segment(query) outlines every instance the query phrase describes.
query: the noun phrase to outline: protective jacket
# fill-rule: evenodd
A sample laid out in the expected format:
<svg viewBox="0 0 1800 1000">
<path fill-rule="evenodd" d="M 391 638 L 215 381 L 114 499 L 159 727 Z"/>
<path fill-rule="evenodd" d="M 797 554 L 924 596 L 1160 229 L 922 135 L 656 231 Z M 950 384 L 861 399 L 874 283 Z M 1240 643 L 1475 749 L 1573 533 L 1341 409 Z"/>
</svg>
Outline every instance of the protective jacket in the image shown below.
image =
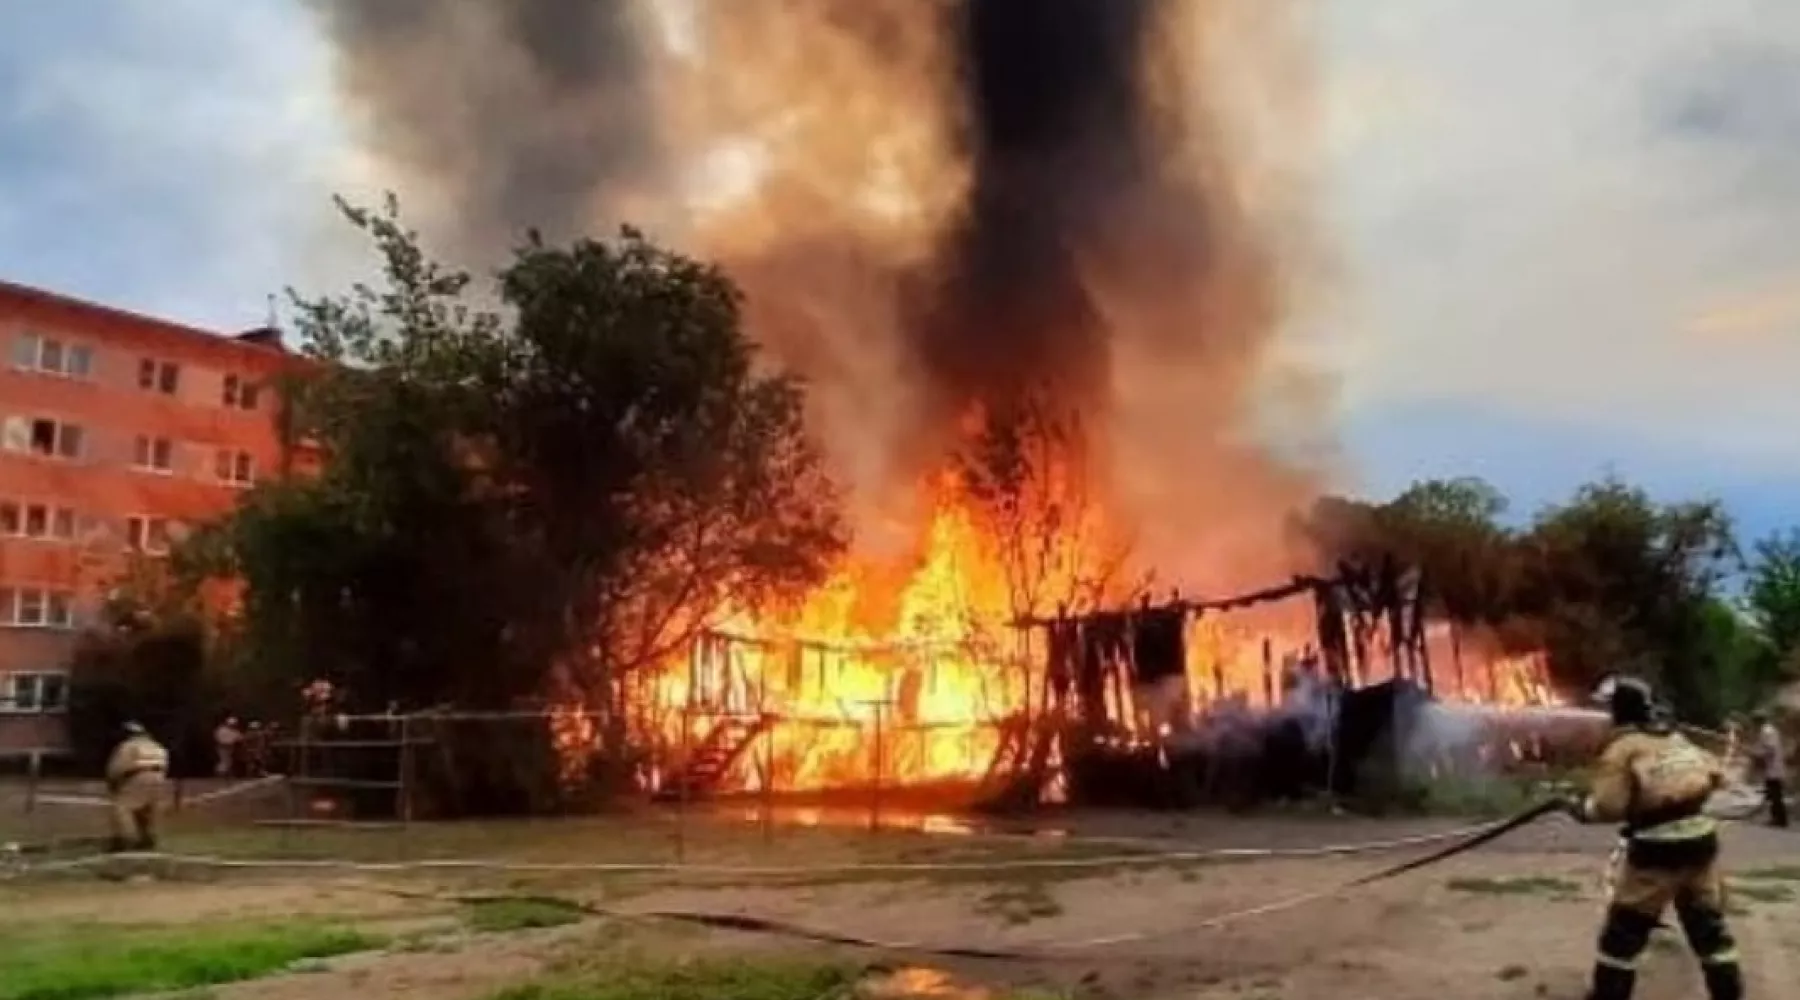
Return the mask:
<svg viewBox="0 0 1800 1000">
<path fill-rule="evenodd" d="M 1708 863 L 1717 852 L 1716 823 L 1703 812 L 1706 801 L 1725 779 L 1720 760 L 1665 726 L 1620 726 L 1614 733 L 1599 758 L 1590 791 L 1582 804 L 1583 819 L 1592 822 L 1617 822 L 1623 824 L 1631 863 L 1646 868 L 1677 868 Z"/>
<path fill-rule="evenodd" d="M 115 793 L 142 775 L 153 775 L 159 779 L 166 776 L 169 765 L 168 751 L 152 737 L 143 733 L 137 733 L 122 741 L 113 752 L 106 767 L 106 779 L 109 786 Z"/>
</svg>

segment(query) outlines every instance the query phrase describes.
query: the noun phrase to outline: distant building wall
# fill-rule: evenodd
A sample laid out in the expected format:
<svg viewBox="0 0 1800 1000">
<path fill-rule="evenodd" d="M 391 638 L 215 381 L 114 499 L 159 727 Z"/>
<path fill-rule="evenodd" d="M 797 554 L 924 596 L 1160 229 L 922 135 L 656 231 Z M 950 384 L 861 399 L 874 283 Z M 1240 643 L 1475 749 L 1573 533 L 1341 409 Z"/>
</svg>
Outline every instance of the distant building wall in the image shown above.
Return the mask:
<svg viewBox="0 0 1800 1000">
<path fill-rule="evenodd" d="M 283 474 L 293 462 L 278 433 L 277 376 L 298 364 L 272 331 L 218 334 L 0 281 L 0 751 L 64 747 L 68 663 L 78 630 L 91 621 L 106 593 L 133 558 L 159 558 L 186 526 L 226 514 L 253 482 Z"/>
</svg>

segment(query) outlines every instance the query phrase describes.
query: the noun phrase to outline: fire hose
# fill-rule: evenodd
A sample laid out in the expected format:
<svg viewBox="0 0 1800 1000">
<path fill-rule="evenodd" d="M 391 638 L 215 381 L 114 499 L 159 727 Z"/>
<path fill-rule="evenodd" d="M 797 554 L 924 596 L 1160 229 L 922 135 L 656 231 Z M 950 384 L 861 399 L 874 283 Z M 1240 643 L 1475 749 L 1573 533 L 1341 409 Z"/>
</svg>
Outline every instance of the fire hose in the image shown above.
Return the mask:
<svg viewBox="0 0 1800 1000">
<path fill-rule="evenodd" d="M 1168 931 L 1144 932 L 1053 943 L 1034 949 L 951 946 L 913 941 L 895 941 L 815 928 L 776 919 L 750 915 L 683 910 L 618 911 L 560 898 L 554 902 L 600 918 L 627 920 L 663 920 L 734 931 L 765 934 L 873 950 L 966 959 L 1054 962 L 1080 960 L 1091 949 L 1175 934 L 1207 930 L 1311 904 L 1432 866 L 1482 847 L 1565 808 L 1565 798 L 1553 797 L 1500 821 L 1477 828 L 1435 851 L 1314 891 L 1213 916 Z M 118 856 L 118 860 L 186 862 L 223 867 L 334 867 L 373 871 L 484 867 L 485 863 L 447 861 L 398 863 L 264 862 L 144 854 Z M 1348 848 L 1301 849 L 1287 854 L 1277 850 L 1201 852 L 1121 858 L 1117 860 L 1170 861 L 1282 856 L 1315 857 L 1355 853 Z M 706 866 L 658 865 L 537 865 L 522 863 L 495 866 L 523 870 L 714 871 Z M 449 896 L 384 889 L 374 890 L 388 894 L 461 903 L 475 903 L 532 898 L 517 895 Z M 982 868 L 1079 867 L 1095 859 L 1071 863 L 1047 858 L 1040 862 L 985 864 Z M 32 867 L 39 871 L 83 867 L 113 859 L 86 858 Z M 915 870 L 919 871 L 958 865 L 867 865 L 871 869 Z M 747 872 L 716 865 L 716 873 Z M 1414 843 L 1438 838 L 1413 838 Z"/>
<path fill-rule="evenodd" d="M 510 900 L 536 900 L 610 919 L 663 920 L 723 930 L 771 935 L 871 950 L 961 959 L 1044 962 L 1093 961 L 1084 953 L 1093 948 L 1220 927 L 1243 920 L 1295 908 L 1428 867 L 1481 847 L 1564 808 L 1563 799 L 1551 799 L 1483 828 L 1434 852 L 1320 890 L 1207 918 L 1199 923 L 1155 934 L 1142 932 L 1052 944 L 1035 949 L 1018 949 L 944 945 L 912 941 L 881 940 L 871 937 L 820 929 L 778 919 L 748 915 L 686 910 L 617 911 L 568 900 L 515 895 L 444 896 L 385 889 L 377 890 L 386 894 L 471 904 Z"/>
</svg>

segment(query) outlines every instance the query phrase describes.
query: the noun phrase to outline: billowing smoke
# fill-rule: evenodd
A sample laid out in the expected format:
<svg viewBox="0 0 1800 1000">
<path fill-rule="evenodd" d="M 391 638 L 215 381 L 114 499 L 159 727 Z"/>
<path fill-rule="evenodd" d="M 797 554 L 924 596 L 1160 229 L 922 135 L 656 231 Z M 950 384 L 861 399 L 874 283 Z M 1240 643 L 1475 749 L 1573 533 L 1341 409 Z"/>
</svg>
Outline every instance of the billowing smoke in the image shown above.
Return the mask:
<svg viewBox="0 0 1800 1000">
<path fill-rule="evenodd" d="M 365 118 L 367 142 L 392 165 L 437 189 L 439 206 L 468 256 L 496 256 L 519 229 L 603 231 L 628 218 L 722 261 L 748 292 L 747 320 L 773 356 L 810 376 L 818 426 L 843 473 L 864 500 L 887 499 L 937 461 L 968 411 L 1043 390 L 1082 412 L 1107 467 L 1095 473 L 1110 503 L 1173 577 L 1206 587 L 1264 580 L 1285 565 L 1283 513 L 1311 498 L 1313 473 L 1270 444 L 1271 420 L 1316 433 L 1321 393 L 1275 350 L 1298 289 L 1294 234 L 1301 231 L 1294 138 L 1310 135 L 1291 13 L 1305 0 L 669 0 L 650 17 L 627 0 L 316 0 L 341 60 L 342 91 Z"/>
<path fill-rule="evenodd" d="M 584 232 L 621 190 L 636 190 L 651 179 L 657 144 L 654 106 L 649 99 L 654 57 L 640 5 L 634 0 L 310 0 L 338 57 L 338 85 L 354 111 L 362 117 L 360 135 L 369 150 L 405 175 L 404 195 L 410 200 L 424 197 L 437 234 L 468 259 L 484 262 L 505 252 L 530 227 L 560 238 Z"/>
<path fill-rule="evenodd" d="M 962 404 L 994 401 L 994 396 L 1051 385 L 1085 406 L 1105 401 L 1111 355 L 1107 322 L 1082 262 L 1104 258 L 1108 241 L 1130 244 L 1136 203 L 1188 201 L 1158 174 L 1169 157 L 1156 130 L 1143 65 L 1157 26 L 1149 0 L 971 0 L 952 15 L 958 89 L 962 114 L 962 151 L 972 171 L 965 205 L 944 243 L 942 311 L 912 326 L 918 359 L 934 386 Z M 1205 226 L 1205 204 L 1193 201 L 1176 209 L 1184 225 Z"/>
</svg>

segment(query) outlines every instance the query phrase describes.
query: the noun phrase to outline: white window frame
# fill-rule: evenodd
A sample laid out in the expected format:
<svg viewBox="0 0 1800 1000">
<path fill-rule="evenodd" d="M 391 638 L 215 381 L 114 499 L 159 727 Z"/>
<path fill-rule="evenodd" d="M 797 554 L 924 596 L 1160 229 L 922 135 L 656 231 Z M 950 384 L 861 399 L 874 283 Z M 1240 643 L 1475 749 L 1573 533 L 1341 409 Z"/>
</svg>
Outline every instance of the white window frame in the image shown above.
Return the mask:
<svg viewBox="0 0 1800 1000">
<path fill-rule="evenodd" d="M 50 587 L 32 585 L 0 586 L 0 627 L 64 630 L 74 630 L 76 597 L 73 591 Z M 51 614 L 60 603 L 61 615 Z M 31 615 L 26 613 L 28 609 L 35 609 Z"/>
<path fill-rule="evenodd" d="M 0 689 L 0 714 L 13 715 L 34 715 L 59 714 L 67 712 L 70 682 L 70 671 L 45 669 L 11 671 L 1 674 L 4 684 Z M 45 704 L 45 681 L 53 678 L 59 682 L 58 689 L 60 696 L 53 703 Z M 19 694 L 21 682 L 30 682 L 33 693 L 29 704 L 22 703 Z"/>
<path fill-rule="evenodd" d="M 256 465 L 254 455 L 247 450 L 234 448 L 221 448 L 216 452 L 214 466 L 214 476 L 221 484 L 241 488 L 254 487 L 256 480 Z"/>
<path fill-rule="evenodd" d="M 175 459 L 175 444 L 174 439 L 158 435 L 139 434 L 135 437 L 132 467 L 138 471 L 162 475 L 170 475 L 174 473 Z M 165 464 L 158 464 L 158 449 L 160 445 L 164 451 L 162 457 Z"/>
<path fill-rule="evenodd" d="M 0 508 L 11 509 L 13 523 L 9 525 L 0 520 L 0 537 L 37 541 L 66 543 L 74 540 L 78 531 L 78 516 L 74 508 L 52 502 L 4 497 L 0 497 Z M 41 526 L 33 530 L 34 513 Z"/>
<path fill-rule="evenodd" d="M 247 411 L 258 410 L 261 385 L 247 377 L 234 373 L 226 373 L 223 378 L 221 393 L 221 405 L 226 408 Z"/>
<path fill-rule="evenodd" d="M 128 551 L 148 556 L 166 556 L 172 548 L 175 523 L 172 519 L 147 515 L 133 515 L 126 518 L 126 546 Z M 158 524 L 161 528 L 161 541 L 156 540 Z"/>
<path fill-rule="evenodd" d="M 74 462 L 84 459 L 86 447 L 86 429 L 83 425 L 53 417 L 24 415 L 6 417 L 8 427 L 2 446 L 15 453 L 49 460 Z M 47 451 L 37 448 L 37 431 L 40 425 L 48 425 L 50 429 L 50 447 Z M 14 427 L 22 427 L 23 435 L 15 440 Z"/>
<path fill-rule="evenodd" d="M 94 349 L 90 344 L 69 338 L 32 332 L 19 334 L 15 342 L 12 358 L 13 368 L 39 374 L 76 380 L 89 380 L 93 373 Z M 56 364 L 48 363 L 47 358 L 53 346 L 59 352 Z M 82 359 L 80 365 L 73 362 L 78 358 Z"/>
<path fill-rule="evenodd" d="M 171 396 L 179 396 L 182 371 L 182 365 L 178 362 L 162 358 L 144 356 L 139 359 L 137 383 L 140 390 L 160 395 Z"/>
</svg>

